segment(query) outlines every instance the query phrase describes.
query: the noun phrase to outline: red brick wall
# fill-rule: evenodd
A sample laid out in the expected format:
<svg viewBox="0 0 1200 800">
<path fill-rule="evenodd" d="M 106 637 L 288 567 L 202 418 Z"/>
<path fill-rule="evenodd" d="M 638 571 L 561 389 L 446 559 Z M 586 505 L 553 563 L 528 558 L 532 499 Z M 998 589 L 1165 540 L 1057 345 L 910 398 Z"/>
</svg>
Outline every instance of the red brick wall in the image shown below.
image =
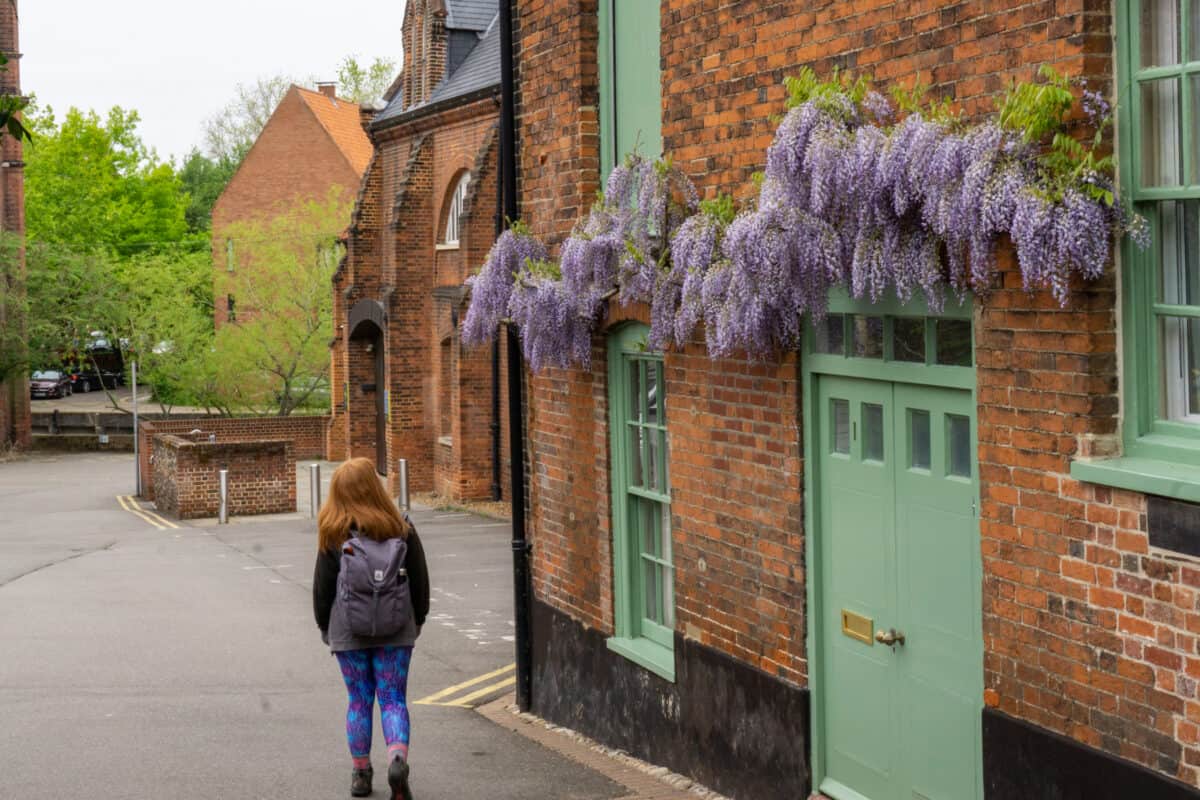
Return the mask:
<svg viewBox="0 0 1200 800">
<path fill-rule="evenodd" d="M 167 434 L 159 434 L 153 437 L 155 484 L 159 487 L 155 506 L 161 511 L 181 519 L 192 519 L 218 516 L 220 503 L 219 470 L 227 469 L 227 512 L 229 516 L 296 512 L 296 480 L 293 442 L 285 440 L 263 440 L 248 442 L 211 442 Z"/>
<path fill-rule="evenodd" d="M 1119 423 L 1115 273 L 1079 290 L 1065 310 L 1044 293 L 1026 294 L 1010 264 L 976 310 L 986 702 L 1016 716 L 1194 784 L 1200 784 L 1200 604 L 1200 566 L 1148 549 L 1144 496 L 1075 482 L 1068 475 L 1072 458 L 1112 452 Z M 835 67 L 874 77 L 882 89 L 920 80 L 973 115 L 990 110 L 1010 78 L 1029 79 L 1043 62 L 1107 90 L 1113 86 L 1111 5 L 1087 0 L 1023 2 L 779 2 L 662 0 L 663 135 L 666 153 L 706 191 L 752 196 L 751 174 L 761 168 L 785 94 L 781 80 L 806 65 L 825 75 Z M 667 355 L 669 410 L 680 631 L 799 684 L 805 683 L 800 431 L 796 418 L 799 365 L 788 359 L 766 367 L 708 360 L 698 347 Z M 549 370 L 529 383 L 530 496 L 537 596 L 600 631 L 612 630 L 603 351 L 598 338 L 593 372 Z M 598 185 L 596 3 L 592 0 L 516 0 L 522 216 L 539 235 L 557 243 L 585 209 Z M 692 491 L 735 483 L 757 501 L 737 508 L 733 492 L 715 498 Z M 722 591 L 751 614 L 745 627 L 721 613 Z M 736 526 L 762 509 L 751 530 Z M 716 612 L 698 600 L 716 596 Z"/>
<path fill-rule="evenodd" d="M 256 417 L 234 418 L 211 417 L 177 418 L 140 422 L 138 434 L 140 469 L 142 477 L 142 497 L 155 500 L 155 469 L 152 459 L 154 437 L 158 435 L 185 435 L 198 428 L 201 432 L 196 438 L 207 440 L 210 434 L 215 434 L 219 443 L 286 439 L 292 443 L 293 459 L 326 459 L 326 444 L 330 416 L 291 416 L 286 417 Z"/>
<path fill-rule="evenodd" d="M 6 445 L 27 448 L 32 444 L 30 401 L 27 374 L 22 370 L 17 370 L 5 381 L 0 381 L 0 449 Z M 0 72 L 0 86 L 4 95 L 21 95 L 20 72 L 19 24 L 17 2 L 0 4 L 0 49 L 9 59 L 4 72 Z M 25 231 L 24 212 L 24 173 L 20 166 L 0 167 L 0 231 L 22 237 Z M 19 165 L 23 162 L 23 145 L 19 139 L 6 135 L 0 138 L 0 162 Z M 7 308 L 0 297 L 0 329 L 10 331 L 25 324 L 15 309 Z M 14 276 L 20 286 L 24 275 L 24 255 L 20 253 Z"/>
</svg>

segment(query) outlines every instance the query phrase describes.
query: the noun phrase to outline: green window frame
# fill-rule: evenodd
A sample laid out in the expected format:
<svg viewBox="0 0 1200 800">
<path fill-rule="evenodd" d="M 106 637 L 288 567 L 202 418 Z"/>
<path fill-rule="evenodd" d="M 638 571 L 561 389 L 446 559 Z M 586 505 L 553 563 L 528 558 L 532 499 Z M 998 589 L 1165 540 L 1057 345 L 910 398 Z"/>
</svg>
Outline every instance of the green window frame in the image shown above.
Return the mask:
<svg viewBox="0 0 1200 800">
<path fill-rule="evenodd" d="M 608 647 L 668 680 L 674 681 L 674 566 L 672 557 L 670 495 L 668 475 L 668 445 L 663 354 L 646 349 L 647 327 L 631 323 L 611 334 L 608 344 L 608 375 L 612 503 L 612 529 L 615 635 L 607 640 Z"/>
<path fill-rule="evenodd" d="M 1153 243 L 1143 252 L 1127 239 L 1122 245 L 1123 455 L 1119 458 L 1073 463 L 1073 477 L 1114 486 L 1200 502 L 1200 0 L 1117 0 L 1118 69 L 1117 118 L 1122 194 L 1149 223 Z"/>
<path fill-rule="evenodd" d="M 660 54 L 661 44 L 661 10 L 657 0 L 599 0 L 599 110 L 602 176 L 606 176 L 627 154 L 636 151 L 649 158 L 659 158 L 663 148 L 661 132 L 662 103 Z"/>
</svg>

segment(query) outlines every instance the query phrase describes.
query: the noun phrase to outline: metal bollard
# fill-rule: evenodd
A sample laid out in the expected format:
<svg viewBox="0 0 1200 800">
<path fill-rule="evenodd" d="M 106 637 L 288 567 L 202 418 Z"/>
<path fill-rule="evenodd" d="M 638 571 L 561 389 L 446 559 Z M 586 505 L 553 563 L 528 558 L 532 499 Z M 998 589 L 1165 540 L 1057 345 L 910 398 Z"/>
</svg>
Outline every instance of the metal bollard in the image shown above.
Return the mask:
<svg viewBox="0 0 1200 800">
<path fill-rule="evenodd" d="M 408 466 L 407 459 L 399 459 L 398 464 L 398 475 L 399 493 L 398 500 L 399 508 L 403 511 L 407 511 L 411 510 L 408 481 Z"/>
<path fill-rule="evenodd" d="M 310 517 L 315 519 L 317 517 L 321 503 L 321 489 L 320 464 L 312 464 L 309 468 L 310 492 Z"/>
<path fill-rule="evenodd" d="M 228 469 L 219 469 L 219 511 L 218 520 L 219 524 L 228 524 Z"/>
</svg>

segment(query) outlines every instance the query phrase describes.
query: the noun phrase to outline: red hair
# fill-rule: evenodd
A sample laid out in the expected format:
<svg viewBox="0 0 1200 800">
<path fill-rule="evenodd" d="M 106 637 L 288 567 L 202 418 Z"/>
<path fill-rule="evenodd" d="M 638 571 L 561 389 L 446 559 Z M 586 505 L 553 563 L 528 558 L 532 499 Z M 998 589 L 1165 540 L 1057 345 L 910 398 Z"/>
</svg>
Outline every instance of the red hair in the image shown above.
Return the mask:
<svg viewBox="0 0 1200 800">
<path fill-rule="evenodd" d="M 377 540 L 408 536 L 410 527 L 384 489 L 372 461 L 361 457 L 344 462 L 333 474 L 328 498 L 318 513 L 318 544 L 320 549 L 332 552 L 338 549 L 349 537 L 352 529 L 362 536 Z"/>
</svg>

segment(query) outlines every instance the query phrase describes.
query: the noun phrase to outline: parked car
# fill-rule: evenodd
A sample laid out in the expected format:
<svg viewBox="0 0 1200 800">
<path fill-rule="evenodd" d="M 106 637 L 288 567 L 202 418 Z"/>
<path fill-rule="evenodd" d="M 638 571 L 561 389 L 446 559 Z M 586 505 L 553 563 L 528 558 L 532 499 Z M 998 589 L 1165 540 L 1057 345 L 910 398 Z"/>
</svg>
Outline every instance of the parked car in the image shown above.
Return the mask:
<svg viewBox="0 0 1200 800">
<path fill-rule="evenodd" d="M 123 355 L 123 342 L 112 342 L 99 331 L 93 331 L 89 342 L 64 361 L 68 367 L 75 390 L 84 393 L 116 388 L 125 384 L 125 365 Z"/>
<path fill-rule="evenodd" d="M 65 372 L 54 370 L 39 370 L 32 373 L 30 381 L 30 392 L 32 398 L 63 398 L 72 394 L 72 384 L 71 377 Z"/>
</svg>

